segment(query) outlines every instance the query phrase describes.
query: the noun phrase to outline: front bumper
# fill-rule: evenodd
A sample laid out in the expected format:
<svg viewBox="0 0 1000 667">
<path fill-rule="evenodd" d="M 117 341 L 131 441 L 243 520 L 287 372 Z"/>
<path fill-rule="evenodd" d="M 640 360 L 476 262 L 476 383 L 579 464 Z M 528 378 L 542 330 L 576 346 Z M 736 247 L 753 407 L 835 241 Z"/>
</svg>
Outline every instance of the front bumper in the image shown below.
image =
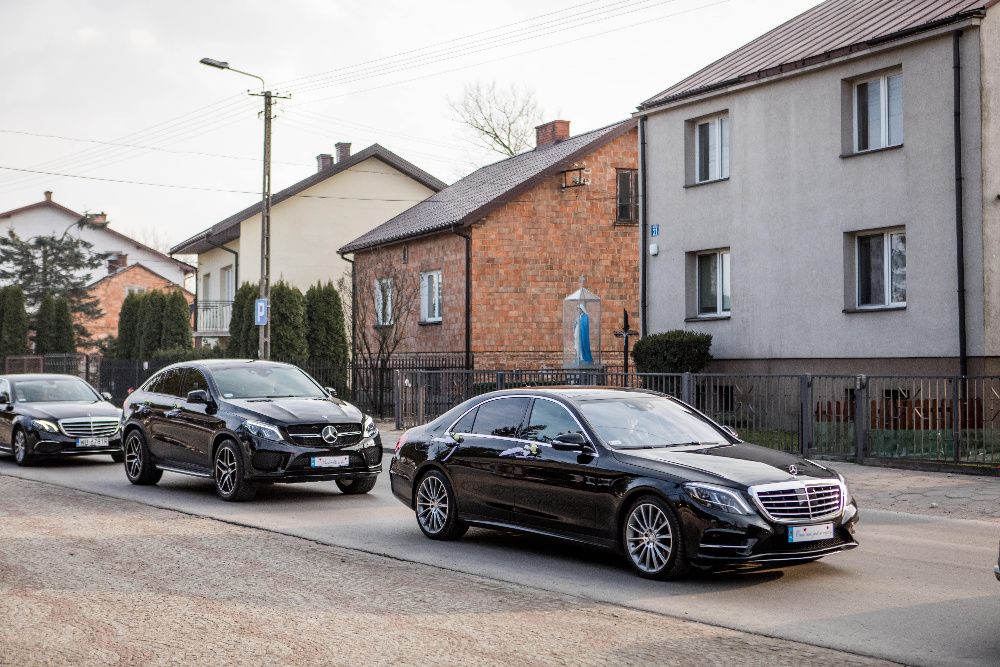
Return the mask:
<svg viewBox="0 0 1000 667">
<path fill-rule="evenodd" d="M 733 515 L 722 512 L 712 512 L 690 502 L 683 502 L 681 509 L 689 558 L 692 562 L 705 565 L 774 562 L 790 562 L 812 560 L 858 547 L 858 543 L 854 537 L 855 527 L 859 519 L 857 507 L 853 499 L 837 517 L 816 523 L 834 523 L 833 538 L 803 542 L 789 542 L 789 525 L 770 522 L 758 515 Z"/>
<path fill-rule="evenodd" d="M 29 433 L 27 440 L 29 451 L 32 456 L 40 458 L 48 456 L 57 457 L 85 455 L 122 453 L 123 449 L 120 432 L 108 438 L 108 447 L 81 447 L 77 446 L 78 439 L 58 432 L 41 431 Z"/>
<path fill-rule="evenodd" d="M 246 458 L 248 462 L 247 479 L 256 482 L 291 483 L 376 477 L 382 470 L 382 447 L 380 435 L 362 440 L 355 444 L 339 447 L 307 447 L 283 441 L 276 441 L 245 435 L 242 439 Z M 337 457 L 348 456 L 347 465 L 336 467 L 313 467 L 313 457 Z"/>
</svg>

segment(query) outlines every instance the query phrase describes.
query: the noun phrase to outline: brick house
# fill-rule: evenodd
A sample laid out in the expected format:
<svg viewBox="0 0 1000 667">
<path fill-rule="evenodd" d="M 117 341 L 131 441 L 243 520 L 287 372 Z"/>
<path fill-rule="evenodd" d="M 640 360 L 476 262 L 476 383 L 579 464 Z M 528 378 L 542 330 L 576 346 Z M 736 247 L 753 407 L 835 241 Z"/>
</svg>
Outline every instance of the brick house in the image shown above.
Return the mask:
<svg viewBox="0 0 1000 667">
<path fill-rule="evenodd" d="M 101 317 L 83 322 L 95 343 L 112 336 L 117 336 L 119 315 L 123 302 L 128 294 L 155 291 L 171 291 L 180 288 L 190 306 L 193 302 L 195 295 L 141 264 L 132 264 L 98 280 L 88 287 L 88 293 L 96 298 L 103 313 Z"/>
<path fill-rule="evenodd" d="M 598 338 L 604 361 L 617 361 L 620 347 L 613 335 L 625 308 L 633 318 L 638 310 L 637 124 L 630 120 L 571 137 L 568 121 L 557 120 L 537 127 L 536 149 L 482 168 L 340 248 L 340 255 L 353 255 L 355 354 L 363 354 L 364 333 L 391 325 L 401 332 L 397 353 L 463 353 L 469 367 L 507 369 L 561 368 L 563 349 L 563 298 L 578 288 L 581 274 L 586 277 L 586 286 L 602 298 L 604 316 Z M 413 285 L 416 297 L 403 304 L 404 282 Z"/>
</svg>

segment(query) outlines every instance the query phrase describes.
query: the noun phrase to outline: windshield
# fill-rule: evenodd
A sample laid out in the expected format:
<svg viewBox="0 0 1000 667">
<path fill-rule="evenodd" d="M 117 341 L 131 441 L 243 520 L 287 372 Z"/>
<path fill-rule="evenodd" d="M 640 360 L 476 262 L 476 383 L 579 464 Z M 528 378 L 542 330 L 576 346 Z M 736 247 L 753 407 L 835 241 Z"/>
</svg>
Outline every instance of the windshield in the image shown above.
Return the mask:
<svg viewBox="0 0 1000 667">
<path fill-rule="evenodd" d="M 293 367 L 255 365 L 249 364 L 244 366 L 215 369 L 212 373 L 221 396 L 226 399 L 271 398 L 325 398 L 327 393 L 302 371 Z"/>
<path fill-rule="evenodd" d="M 727 442 L 721 433 L 702 418 L 684 406 L 663 397 L 640 395 L 633 395 L 619 398 L 582 401 L 578 404 L 583 414 L 605 442 L 610 446 L 617 449 L 660 447 L 688 444 L 719 444 Z"/>
<path fill-rule="evenodd" d="M 90 386 L 81 380 L 69 378 L 60 378 L 56 379 L 18 380 L 14 385 L 15 401 L 25 403 L 48 402 L 94 402 L 103 400 Z"/>
</svg>

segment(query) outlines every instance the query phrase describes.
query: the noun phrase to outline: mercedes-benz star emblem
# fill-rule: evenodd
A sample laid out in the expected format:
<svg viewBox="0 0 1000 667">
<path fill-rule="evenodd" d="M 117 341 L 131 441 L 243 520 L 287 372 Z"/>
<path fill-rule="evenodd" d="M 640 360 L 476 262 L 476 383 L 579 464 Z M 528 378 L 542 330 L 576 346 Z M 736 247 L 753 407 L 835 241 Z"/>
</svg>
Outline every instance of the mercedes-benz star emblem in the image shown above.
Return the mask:
<svg viewBox="0 0 1000 667">
<path fill-rule="evenodd" d="M 333 425 L 328 425 L 322 429 L 321 434 L 322 440 L 328 444 L 332 444 L 336 442 L 339 436 L 337 429 Z"/>
<path fill-rule="evenodd" d="M 788 467 L 788 471 L 791 475 L 795 476 L 798 475 L 798 470 L 797 466 L 793 464 Z"/>
</svg>

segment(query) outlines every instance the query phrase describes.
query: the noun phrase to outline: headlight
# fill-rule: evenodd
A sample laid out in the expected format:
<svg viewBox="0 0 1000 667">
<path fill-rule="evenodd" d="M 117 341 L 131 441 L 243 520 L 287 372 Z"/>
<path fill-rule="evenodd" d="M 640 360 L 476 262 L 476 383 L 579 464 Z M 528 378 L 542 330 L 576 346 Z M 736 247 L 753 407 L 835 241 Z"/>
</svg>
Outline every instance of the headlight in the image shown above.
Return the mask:
<svg viewBox="0 0 1000 667">
<path fill-rule="evenodd" d="M 373 419 L 365 415 L 363 423 L 363 438 L 375 438 L 379 433 L 378 429 Z"/>
<path fill-rule="evenodd" d="M 693 500 L 704 507 L 735 514 L 744 515 L 752 514 L 753 511 L 739 493 L 734 490 L 702 483 L 688 483 L 684 485 L 684 489 Z"/>
<path fill-rule="evenodd" d="M 247 420 L 243 424 L 243 429 L 252 436 L 275 441 L 281 441 L 284 439 L 278 429 L 271 425 L 264 423 Z"/>
<path fill-rule="evenodd" d="M 54 432 L 58 432 L 59 430 L 58 426 L 54 423 L 50 421 L 44 420 L 36 419 L 32 421 L 32 426 L 35 430 L 39 431 Z"/>
</svg>

